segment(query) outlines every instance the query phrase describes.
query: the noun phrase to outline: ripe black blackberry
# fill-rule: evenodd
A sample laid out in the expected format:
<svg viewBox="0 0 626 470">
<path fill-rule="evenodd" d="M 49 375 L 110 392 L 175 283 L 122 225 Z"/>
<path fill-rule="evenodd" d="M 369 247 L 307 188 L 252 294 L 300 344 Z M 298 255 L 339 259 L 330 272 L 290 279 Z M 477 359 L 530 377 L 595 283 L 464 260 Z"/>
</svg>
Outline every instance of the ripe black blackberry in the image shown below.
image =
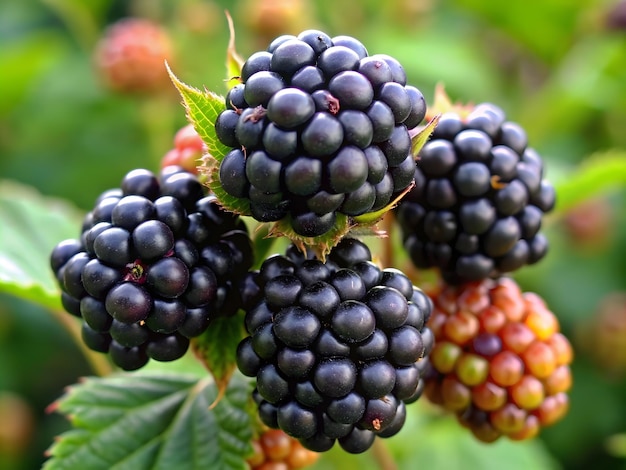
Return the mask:
<svg viewBox="0 0 626 470">
<path fill-rule="evenodd" d="M 381 269 L 371 261 L 371 254 L 366 244 L 351 238 L 344 238 L 330 253 L 326 262 L 304 256 L 292 245 L 285 254 L 269 257 L 250 277 L 257 289 L 247 288 L 243 299 L 246 309 L 245 326 L 249 335 L 240 342 L 237 351 L 237 364 L 243 374 L 256 378 L 255 400 L 258 404 L 260 418 L 266 426 L 281 429 L 310 449 L 319 452 L 330 449 L 337 439 L 342 448 L 351 453 L 359 453 L 368 449 L 376 436 L 389 437 L 401 430 L 406 416 L 405 405 L 418 399 L 423 389 L 422 373 L 433 345 L 433 336 L 426 324 L 433 306 L 428 296 L 412 284 L 405 274 L 395 269 Z"/>
<path fill-rule="evenodd" d="M 506 120 L 503 111 L 494 105 L 486 103 L 477 106 L 469 112 L 449 112 L 442 114 L 438 125 L 431 138 L 420 151 L 415 171 L 415 186 L 403 200 L 397 211 L 405 246 L 416 266 L 421 268 L 438 267 L 448 282 L 455 283 L 478 280 L 513 271 L 524 265 L 535 263 L 545 255 L 548 245 L 546 238 L 539 232 L 544 214 L 553 208 L 555 201 L 555 190 L 544 178 L 543 162 L 537 152 L 528 146 L 526 132 L 517 124 Z"/>
<path fill-rule="evenodd" d="M 201 334 L 216 316 L 234 314 L 241 304 L 237 286 L 252 264 L 252 248 L 245 224 L 236 215 L 221 211 L 214 196 L 207 196 L 198 178 L 179 167 L 170 166 L 163 169 L 159 177 L 147 170 L 139 169 L 129 172 L 123 179 L 120 188 L 104 192 L 97 200 L 94 208 L 84 218 L 80 239 L 62 241 L 51 251 L 51 266 L 62 290 L 62 302 L 68 312 L 83 319 L 82 336 L 88 347 L 99 352 L 109 353 L 114 363 L 126 370 L 141 368 L 150 358 L 161 361 L 170 361 L 181 357 L 187 350 L 190 338 Z"/>
<path fill-rule="evenodd" d="M 330 37 L 321 31 L 307 30 L 297 36 L 282 36 L 273 41 L 266 50 L 252 54 L 244 64 L 241 73 L 242 83 L 232 88 L 226 96 L 226 109 L 216 119 L 215 128 L 218 139 L 232 149 L 220 163 L 218 183 L 232 197 L 248 200 L 251 214 L 257 221 L 268 222 L 287 219 L 294 232 L 302 237 L 322 236 L 335 225 L 337 213 L 352 217 L 382 209 L 411 184 L 414 165 L 410 150 L 411 142 L 408 130 L 420 124 L 427 112 L 423 95 L 417 88 L 406 84 L 406 75 L 401 65 L 391 57 L 381 54 L 370 56 L 359 40 L 346 36 Z"/>
</svg>

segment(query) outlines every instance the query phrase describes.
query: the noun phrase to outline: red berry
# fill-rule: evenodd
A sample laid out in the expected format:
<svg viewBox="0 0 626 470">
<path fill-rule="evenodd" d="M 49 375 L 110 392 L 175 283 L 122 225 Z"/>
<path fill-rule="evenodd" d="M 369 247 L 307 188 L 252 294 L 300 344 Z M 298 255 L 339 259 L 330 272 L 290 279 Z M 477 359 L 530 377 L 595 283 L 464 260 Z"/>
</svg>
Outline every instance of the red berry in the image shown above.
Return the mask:
<svg viewBox="0 0 626 470">
<path fill-rule="evenodd" d="M 556 357 L 551 347 L 543 342 L 538 341 L 534 342 L 523 352 L 522 356 L 526 367 L 535 377 L 542 378 L 546 378 L 552 374 L 556 367 Z"/>
<path fill-rule="evenodd" d="M 526 349 L 535 339 L 535 335 L 532 330 L 522 323 L 510 322 L 503 327 L 499 333 L 503 343 L 503 346 L 514 353 L 519 354 L 523 353 Z"/>
<path fill-rule="evenodd" d="M 516 405 L 523 409 L 532 410 L 540 406 L 545 397 L 545 392 L 543 384 L 539 379 L 531 375 L 525 375 L 514 385 L 510 389 L 511 398 Z"/>
<path fill-rule="evenodd" d="M 266 458 L 276 461 L 283 461 L 291 452 L 292 439 L 282 431 L 273 429 L 271 429 L 263 433 L 260 437 L 260 442 L 265 454 Z"/>
<path fill-rule="evenodd" d="M 136 18 L 124 18 L 109 26 L 96 48 L 95 59 L 97 70 L 107 86 L 112 90 L 125 93 L 154 92 L 173 89 L 164 65 L 165 60 L 172 61 L 172 45 L 168 32 L 158 24 L 146 19 Z"/>
<path fill-rule="evenodd" d="M 525 411 L 514 404 L 509 402 L 497 410 L 490 413 L 490 420 L 495 429 L 504 434 L 518 432 L 523 429 L 527 415 Z"/>
<path fill-rule="evenodd" d="M 195 150 L 199 152 L 203 152 L 204 144 L 202 140 L 192 124 L 188 124 L 183 127 L 179 129 L 175 135 L 174 140 L 174 145 L 176 149 L 181 151 L 186 149 Z"/>
<path fill-rule="evenodd" d="M 461 311 L 448 317 L 443 328 L 446 337 L 461 346 L 469 342 L 478 333 L 480 325 L 476 316 L 466 311 Z"/>
<path fill-rule="evenodd" d="M 506 388 L 497 385 L 490 381 L 485 381 L 485 382 L 477 386 L 472 389 L 472 399 L 474 404 L 479 408 L 485 411 L 492 411 L 500 408 L 507 402 L 507 392 Z"/>
<path fill-rule="evenodd" d="M 206 147 L 203 141 L 192 125 L 188 124 L 179 129 L 175 135 L 173 142 L 174 148 L 170 149 L 161 159 L 161 169 L 173 165 L 179 166 L 192 173 L 199 174 L 197 169 L 204 151 Z"/>
<path fill-rule="evenodd" d="M 292 448 L 291 452 L 285 461 L 290 469 L 288 470 L 295 470 L 307 467 L 312 465 L 320 458 L 318 453 L 305 448 L 299 441 L 294 441 L 292 444 Z"/>
<path fill-rule="evenodd" d="M 496 384 L 506 387 L 514 384 L 521 379 L 524 371 L 524 365 L 522 360 L 515 354 L 509 351 L 503 351 L 497 355 L 492 359 L 490 373 L 491 377 Z"/>
<path fill-rule="evenodd" d="M 435 337 L 435 345 L 430 357 L 431 372 L 427 375 L 424 392 L 430 401 L 456 414 L 460 422 L 471 431 L 476 438 L 485 442 L 492 442 L 503 435 L 515 440 L 530 439 L 538 434 L 542 426 L 553 424 L 564 416 L 568 407 L 567 391 L 571 388 L 572 378 L 569 366 L 573 357 L 572 347 L 566 337 L 560 333 L 558 321 L 539 296 L 532 293 L 523 293 L 513 279 L 501 278 L 455 286 L 446 286 L 431 295 L 434 309 L 428 323 Z"/>
<path fill-rule="evenodd" d="M 252 470 L 294 470 L 304 468 L 315 463 L 319 454 L 303 447 L 299 441 L 289 436 L 281 430 L 277 429 L 267 429 L 257 438 L 252 440 L 253 454 L 246 460 Z"/>
</svg>

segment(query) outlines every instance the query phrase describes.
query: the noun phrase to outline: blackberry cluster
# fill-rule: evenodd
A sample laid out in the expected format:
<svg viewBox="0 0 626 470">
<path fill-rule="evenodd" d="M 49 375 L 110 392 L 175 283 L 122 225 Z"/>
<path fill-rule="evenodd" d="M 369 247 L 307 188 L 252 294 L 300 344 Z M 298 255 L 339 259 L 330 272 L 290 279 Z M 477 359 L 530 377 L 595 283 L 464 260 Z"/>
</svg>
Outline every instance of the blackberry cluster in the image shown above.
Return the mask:
<svg viewBox="0 0 626 470">
<path fill-rule="evenodd" d="M 546 238 L 539 232 L 544 214 L 553 208 L 555 201 L 555 190 L 543 177 L 543 162 L 537 152 L 528 146 L 525 131 L 517 124 L 506 120 L 503 111 L 494 105 L 486 103 L 476 106 L 465 118 L 456 112 L 443 113 L 430 141 L 421 149 L 415 171 L 415 186 L 403 200 L 397 212 L 405 246 L 416 266 L 422 268 L 438 267 L 447 281 L 453 283 L 478 280 L 516 270 L 524 265 L 535 263 L 545 255 L 548 245 Z"/>
<path fill-rule="evenodd" d="M 266 50 L 253 53 L 243 65 L 240 84 L 233 87 L 226 96 L 226 109 L 216 118 L 215 129 L 219 140 L 232 149 L 221 162 L 219 176 L 222 188 L 231 196 L 249 200 L 251 213 L 256 220 L 264 222 L 277 221 L 289 216 L 294 231 L 301 236 L 312 237 L 324 234 L 334 226 L 337 212 L 351 217 L 381 209 L 412 183 L 415 163 L 410 153 L 411 141 L 408 130 L 417 126 L 425 117 L 426 107 L 422 92 L 406 83 L 406 74 L 400 63 L 387 55 L 369 55 L 362 42 L 348 36 L 330 37 L 321 31 L 307 30 L 297 36 L 285 35 L 276 38 Z"/>
<path fill-rule="evenodd" d="M 549 426 L 562 418 L 567 411 L 569 404 L 568 391 L 572 383 L 570 365 L 573 354 L 571 345 L 565 336 L 559 332 L 559 322 L 538 295 L 531 293 L 522 293 L 516 283 L 510 278 L 503 277 L 497 280 L 489 279 L 460 286 L 446 286 L 433 297 L 434 309 L 428 324 L 437 340 L 430 356 L 429 368 L 425 374 L 425 395 L 431 401 L 455 413 L 460 423 L 469 429 L 480 441 L 491 442 L 504 435 L 513 440 L 525 440 L 536 436 L 542 427 Z"/>
<path fill-rule="evenodd" d="M 246 460 L 251 470 L 298 470 L 312 465 L 319 459 L 319 454 L 303 447 L 298 440 L 292 438 L 280 430 L 274 429 L 268 429 L 263 432 L 256 438 L 252 440 L 253 454 Z"/>
<path fill-rule="evenodd" d="M 245 224 L 237 216 L 221 211 L 214 196 L 207 196 L 197 177 L 177 167 L 165 167 L 158 177 L 146 169 L 135 169 L 125 175 L 119 188 L 106 191 L 99 196 L 93 209 L 84 218 L 80 239 L 71 239 L 60 242 L 51 253 L 51 265 L 62 290 L 62 303 L 68 312 L 83 319 L 82 338 L 90 349 L 109 354 L 115 364 L 126 370 L 139 369 L 151 358 L 160 361 L 170 361 L 181 357 L 187 350 L 190 338 L 203 333 L 213 317 L 233 314 L 241 304 L 237 286 L 252 264 L 252 248 Z"/>
<path fill-rule="evenodd" d="M 423 389 L 422 374 L 435 337 L 425 324 L 431 313 L 432 301 L 400 271 L 392 268 L 382 269 L 372 262 L 369 248 L 362 242 L 346 237 L 331 252 L 326 263 L 312 257 L 306 258 L 292 246 L 285 255 L 275 255 L 267 259 L 258 270 L 250 273 L 243 297 L 246 329 L 249 335 L 237 347 L 237 365 L 244 375 L 256 378 L 255 396 L 261 421 L 271 428 L 278 428 L 300 441 L 304 447 L 319 452 L 329 450 L 337 441 L 346 452 L 359 453 L 369 448 L 376 436 L 389 437 L 397 433 L 405 423 L 406 405 L 418 399 Z"/>
</svg>

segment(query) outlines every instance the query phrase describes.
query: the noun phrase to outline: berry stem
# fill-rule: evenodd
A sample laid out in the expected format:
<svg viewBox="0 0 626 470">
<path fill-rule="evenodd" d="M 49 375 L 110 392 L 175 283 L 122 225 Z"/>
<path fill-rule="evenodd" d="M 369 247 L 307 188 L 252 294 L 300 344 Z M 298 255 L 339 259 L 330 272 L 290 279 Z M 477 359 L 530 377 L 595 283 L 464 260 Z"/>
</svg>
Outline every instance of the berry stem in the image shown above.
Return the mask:
<svg viewBox="0 0 626 470">
<path fill-rule="evenodd" d="M 386 444 L 383 440 L 376 438 L 372 446 L 372 451 L 373 457 L 376 462 L 381 470 L 397 470 L 397 465 Z"/>
<path fill-rule="evenodd" d="M 63 311 L 53 310 L 54 317 L 57 319 L 70 335 L 80 349 L 91 368 L 94 373 L 98 376 L 104 377 L 109 375 L 113 372 L 113 368 L 107 360 L 105 356 L 88 348 L 82 340 L 81 335 L 80 323 Z"/>
<path fill-rule="evenodd" d="M 381 262 L 384 268 L 389 267 L 396 266 L 395 261 L 393 242 L 394 216 L 393 211 L 388 211 L 383 218 L 382 223 L 383 232 L 387 235 L 381 239 L 383 246 Z"/>
</svg>

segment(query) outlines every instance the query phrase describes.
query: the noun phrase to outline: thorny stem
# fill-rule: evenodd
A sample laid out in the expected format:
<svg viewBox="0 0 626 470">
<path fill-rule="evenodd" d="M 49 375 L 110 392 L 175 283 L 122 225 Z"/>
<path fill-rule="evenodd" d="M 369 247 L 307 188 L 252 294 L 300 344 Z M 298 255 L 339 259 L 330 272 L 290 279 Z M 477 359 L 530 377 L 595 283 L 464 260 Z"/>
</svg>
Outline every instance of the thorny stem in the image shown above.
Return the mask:
<svg viewBox="0 0 626 470">
<path fill-rule="evenodd" d="M 373 457 L 376 462 L 381 470 L 397 470 L 397 465 L 386 444 L 382 439 L 376 438 L 372 446 L 372 451 Z"/>
<path fill-rule="evenodd" d="M 74 341 L 78 346 L 95 374 L 102 377 L 109 375 L 113 372 L 113 368 L 104 355 L 98 353 L 89 349 L 82 340 L 81 335 L 80 324 L 73 318 L 65 312 L 53 310 L 53 314 L 70 335 Z"/>
</svg>

